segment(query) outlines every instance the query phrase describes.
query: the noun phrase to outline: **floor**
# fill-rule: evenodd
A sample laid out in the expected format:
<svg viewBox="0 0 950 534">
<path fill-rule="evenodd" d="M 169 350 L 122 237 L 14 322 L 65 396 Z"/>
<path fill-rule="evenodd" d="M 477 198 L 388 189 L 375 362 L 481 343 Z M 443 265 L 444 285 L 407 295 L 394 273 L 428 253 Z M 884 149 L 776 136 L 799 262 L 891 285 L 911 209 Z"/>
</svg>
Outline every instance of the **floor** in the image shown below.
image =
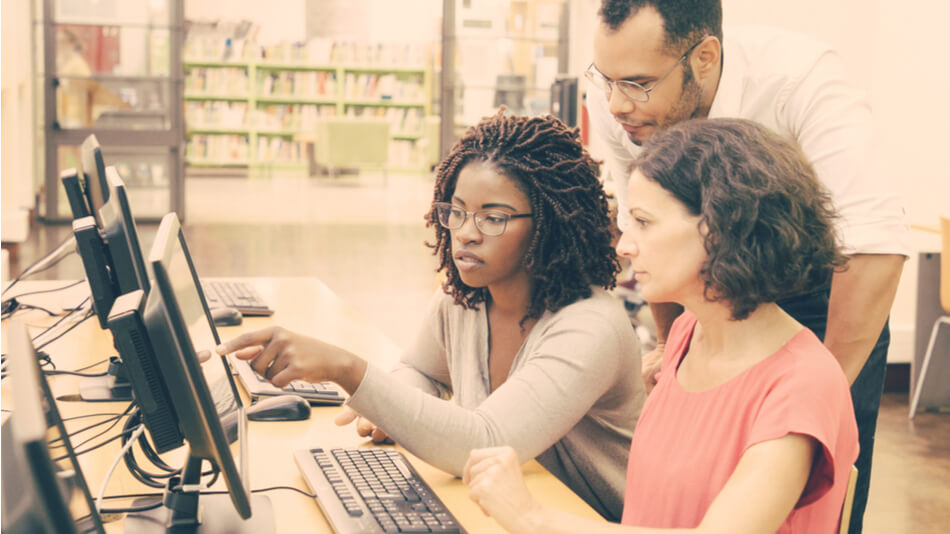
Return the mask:
<svg viewBox="0 0 950 534">
<path fill-rule="evenodd" d="M 265 178 L 194 178 L 187 180 L 185 233 L 200 276 L 313 276 L 319 278 L 402 347 L 409 343 L 435 286 L 435 261 L 424 241 L 432 239 L 432 230 L 425 228 L 423 219 L 433 191 L 429 175 L 389 175 L 387 179 L 377 175 L 341 177 L 335 180 L 284 176 Z M 866 534 L 942 534 L 950 531 L 950 414 L 923 413 L 912 422 L 907 420 L 907 393 L 885 393 L 878 424 L 870 500 L 865 522 Z M 67 237 L 69 226 L 38 226 L 20 249 L 20 260 L 10 265 L 14 274 Z M 38 277 L 62 279 L 82 277 L 82 266 L 74 255 Z M 157 225 L 140 225 L 139 230 L 143 248 L 149 250 Z"/>
</svg>

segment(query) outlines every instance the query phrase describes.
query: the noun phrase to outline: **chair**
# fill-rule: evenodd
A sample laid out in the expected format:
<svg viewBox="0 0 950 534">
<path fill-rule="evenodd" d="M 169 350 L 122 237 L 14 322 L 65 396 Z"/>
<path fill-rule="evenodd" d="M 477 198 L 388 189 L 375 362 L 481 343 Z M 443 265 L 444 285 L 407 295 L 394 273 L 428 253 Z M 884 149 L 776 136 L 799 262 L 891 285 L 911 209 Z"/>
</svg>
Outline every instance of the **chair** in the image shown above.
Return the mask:
<svg viewBox="0 0 950 534">
<path fill-rule="evenodd" d="M 855 490 L 858 474 L 858 469 L 853 465 L 850 473 L 839 525 L 839 534 L 848 534 Z"/>
<path fill-rule="evenodd" d="M 928 370 L 931 364 L 932 357 L 935 350 L 939 332 L 941 327 L 950 325 L 950 218 L 942 217 L 941 222 L 942 246 L 940 262 L 940 302 L 945 314 L 937 319 L 933 326 L 927 349 L 926 350 L 912 400 L 910 405 L 909 418 L 913 418 L 919 408 L 926 409 L 926 406 L 920 406 L 922 394 L 925 388 Z"/>
<path fill-rule="evenodd" d="M 351 117 L 332 117 L 318 120 L 314 142 L 314 159 L 316 164 L 327 169 L 333 178 L 339 168 L 382 168 L 385 182 L 389 156 L 390 124 L 385 118 Z"/>
</svg>

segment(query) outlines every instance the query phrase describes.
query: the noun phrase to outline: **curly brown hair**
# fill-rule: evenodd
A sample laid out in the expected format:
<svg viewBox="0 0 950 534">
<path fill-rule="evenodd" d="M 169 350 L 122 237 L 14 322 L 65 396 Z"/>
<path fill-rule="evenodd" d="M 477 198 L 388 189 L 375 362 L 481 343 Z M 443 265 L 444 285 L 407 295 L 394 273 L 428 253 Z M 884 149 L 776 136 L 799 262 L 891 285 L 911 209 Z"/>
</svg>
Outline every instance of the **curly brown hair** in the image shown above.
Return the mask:
<svg viewBox="0 0 950 534">
<path fill-rule="evenodd" d="M 502 108 L 493 116 L 487 117 L 467 131 L 437 168 L 433 202 L 451 202 L 459 173 L 467 165 L 474 162 L 484 162 L 511 179 L 529 200 L 534 218 L 533 233 L 522 261 L 525 269 L 533 279 L 532 293 L 526 314 L 522 321 L 538 318 L 547 310 L 554 312 L 571 303 L 590 296 L 592 285 L 613 288 L 620 265 L 612 244 L 606 197 L 598 177 L 598 165 L 581 145 L 578 129 L 569 127 L 554 117 L 507 116 Z M 466 308 L 472 308 L 489 297 L 487 288 L 471 288 L 462 282 L 452 257 L 451 232 L 438 223 L 436 211 L 433 207 L 427 214 L 427 226 L 435 227 L 436 243 L 429 245 L 441 262 L 437 270 L 446 272 L 443 290 Z"/>
<path fill-rule="evenodd" d="M 701 270 L 707 299 L 728 301 L 734 320 L 744 319 L 762 303 L 777 301 L 827 284 L 833 271 L 848 261 L 836 243 L 835 212 L 831 198 L 797 144 L 752 121 L 741 119 L 697 119 L 680 123 L 654 135 L 633 165 L 643 176 L 669 191 L 694 215 L 699 215 L 707 258 Z"/>
</svg>

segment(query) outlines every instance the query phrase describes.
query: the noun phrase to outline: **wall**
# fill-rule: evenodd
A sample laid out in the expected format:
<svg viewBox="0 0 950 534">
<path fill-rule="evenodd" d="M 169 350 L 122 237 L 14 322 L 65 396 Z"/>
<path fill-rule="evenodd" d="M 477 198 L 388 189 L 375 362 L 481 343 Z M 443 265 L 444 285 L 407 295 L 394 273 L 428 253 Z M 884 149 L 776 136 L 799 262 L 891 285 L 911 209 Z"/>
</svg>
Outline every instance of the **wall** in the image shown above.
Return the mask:
<svg viewBox="0 0 950 534">
<path fill-rule="evenodd" d="M 2 91 L 0 95 L 0 117 L 2 121 L 0 157 L 0 175 L 2 206 L 2 233 L 4 242 L 25 240 L 28 233 L 28 219 L 27 210 L 33 207 L 34 144 L 33 107 L 33 97 L 31 79 L 31 55 L 23 52 L 31 49 L 30 36 L 30 3 L 21 1 L 3 1 L 1 13 L 3 44 L 0 54 L 2 61 Z"/>
<path fill-rule="evenodd" d="M 185 0 L 185 20 L 215 20 L 224 19 L 231 21 L 246 19 L 260 25 L 259 44 L 264 45 L 282 41 L 305 41 L 305 14 L 306 0 L 230 0 L 224 10 L 222 3 L 214 0 Z"/>
</svg>

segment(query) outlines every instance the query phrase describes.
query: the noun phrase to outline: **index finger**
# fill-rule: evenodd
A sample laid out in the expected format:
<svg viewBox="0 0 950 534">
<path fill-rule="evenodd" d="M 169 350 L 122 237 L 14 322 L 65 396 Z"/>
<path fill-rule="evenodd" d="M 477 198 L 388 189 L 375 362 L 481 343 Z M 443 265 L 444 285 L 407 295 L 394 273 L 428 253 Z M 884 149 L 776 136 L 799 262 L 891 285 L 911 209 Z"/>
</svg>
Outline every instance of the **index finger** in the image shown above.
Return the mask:
<svg viewBox="0 0 950 534">
<path fill-rule="evenodd" d="M 273 336 L 276 327 L 271 327 L 255 331 L 244 333 L 237 337 L 222 343 L 215 348 L 216 352 L 221 355 L 225 355 L 244 348 L 256 346 L 266 346 Z"/>
</svg>

